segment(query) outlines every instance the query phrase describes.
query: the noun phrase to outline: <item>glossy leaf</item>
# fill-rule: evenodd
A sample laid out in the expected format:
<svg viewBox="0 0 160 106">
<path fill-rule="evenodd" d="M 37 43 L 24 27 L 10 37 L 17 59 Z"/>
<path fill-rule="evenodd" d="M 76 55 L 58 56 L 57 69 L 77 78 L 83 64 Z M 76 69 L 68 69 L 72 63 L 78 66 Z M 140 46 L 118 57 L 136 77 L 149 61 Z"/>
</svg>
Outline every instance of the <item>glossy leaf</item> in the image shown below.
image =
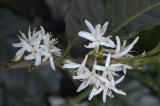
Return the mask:
<svg viewBox="0 0 160 106">
<path fill-rule="evenodd" d="M 86 40 L 79 38 L 77 33 L 80 31 L 88 31 L 84 21 L 85 19 L 90 21 L 93 25 L 94 26 L 99 23 L 102 24 L 107 21 L 109 21 L 109 24 L 106 36 L 113 35 L 113 36 L 118 35 L 123 39 L 128 39 L 133 37 L 139 32 L 146 29 L 151 28 L 154 26 L 158 25 L 160 21 L 160 17 L 159 6 L 160 4 L 159 0 L 73 0 L 70 5 L 67 12 L 65 19 L 66 25 L 66 31 L 69 41 L 69 42 L 73 42 L 73 44 L 77 44 L 82 42 Z"/>
</svg>

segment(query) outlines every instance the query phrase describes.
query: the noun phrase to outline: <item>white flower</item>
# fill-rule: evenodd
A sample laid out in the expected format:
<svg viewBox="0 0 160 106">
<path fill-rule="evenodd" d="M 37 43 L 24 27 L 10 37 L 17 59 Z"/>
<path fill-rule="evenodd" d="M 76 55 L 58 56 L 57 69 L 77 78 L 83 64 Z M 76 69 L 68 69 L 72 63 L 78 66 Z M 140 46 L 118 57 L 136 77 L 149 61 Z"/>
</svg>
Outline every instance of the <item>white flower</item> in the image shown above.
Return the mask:
<svg viewBox="0 0 160 106">
<path fill-rule="evenodd" d="M 138 40 L 139 38 L 140 37 L 136 37 L 134 41 L 129 45 L 126 47 L 127 40 L 124 40 L 122 46 L 121 45 L 120 39 L 119 36 L 116 36 L 117 45 L 116 46 L 116 50 L 105 49 L 101 50 L 105 52 L 110 52 L 111 53 L 111 57 L 113 58 L 120 59 L 126 58 L 130 58 L 135 57 L 131 55 L 127 52 L 131 52 L 130 51 L 134 46 Z"/>
<path fill-rule="evenodd" d="M 63 67 L 66 68 L 79 68 L 75 71 L 77 71 L 77 75 L 80 75 L 84 73 L 86 68 L 85 66 L 87 61 L 88 55 L 86 55 L 84 60 L 83 60 L 82 64 L 78 64 L 70 61 L 71 60 L 66 60 L 67 64 L 64 64 Z"/>
<path fill-rule="evenodd" d="M 53 56 L 51 55 L 61 56 L 62 54 L 61 55 L 61 50 L 59 49 L 55 46 L 53 46 L 57 43 L 58 43 L 57 39 L 52 39 L 52 37 L 51 33 L 45 33 L 45 31 L 43 27 L 41 25 L 41 36 L 43 41 L 43 45 L 41 45 L 39 46 L 43 49 L 42 54 L 44 56 L 45 56 L 43 60 L 41 61 L 44 62 L 49 58 L 51 67 L 54 71 L 55 69 L 55 64 L 54 66 Z"/>
<path fill-rule="evenodd" d="M 117 82 L 114 80 L 114 76 L 120 76 L 115 72 L 123 71 L 126 75 L 126 68 L 131 69 L 132 67 L 128 65 L 124 64 L 116 63 L 118 64 L 111 64 L 110 66 L 110 62 L 111 54 L 109 53 L 106 60 L 105 66 L 96 65 L 94 66 L 96 70 L 103 71 L 103 75 L 104 73 L 103 77 L 105 74 L 107 79 L 108 78 L 110 82 L 111 80 L 112 85 L 114 86 L 118 83 L 116 82 L 120 83 L 118 82 L 122 81 L 123 77 L 122 75 L 122 78 L 119 79 L 122 79 L 117 81 Z"/>
<path fill-rule="evenodd" d="M 50 62 L 50 64 L 52 69 L 55 70 L 55 67 L 53 59 L 53 55 L 56 56 L 61 56 L 61 50 L 56 47 L 55 44 L 58 43 L 57 39 L 52 39 L 51 37 L 53 36 L 49 33 L 45 33 L 45 31 L 43 27 L 41 25 L 41 30 L 37 31 L 37 33 L 34 29 L 34 31 L 31 35 L 30 28 L 29 29 L 28 34 L 28 38 L 26 37 L 24 33 L 20 32 L 22 36 L 23 37 L 19 37 L 21 41 L 20 43 L 13 43 L 13 46 L 16 47 L 21 47 L 21 49 L 17 52 L 15 57 L 14 59 L 15 61 L 19 61 L 23 55 L 26 50 L 29 54 L 23 58 L 26 60 L 31 60 L 35 59 L 35 66 L 37 66 L 41 64 L 41 60 L 43 62 L 47 60 L 48 58 Z"/>
<path fill-rule="evenodd" d="M 20 38 L 21 42 L 19 43 L 13 43 L 12 46 L 15 47 L 20 47 L 22 48 L 18 51 L 17 52 L 15 57 L 15 61 L 19 61 L 23 55 L 26 50 L 27 52 L 30 48 L 31 44 L 32 44 L 36 43 L 38 39 L 37 38 L 40 33 L 40 31 L 35 32 L 35 29 L 34 31 L 31 35 L 30 28 L 29 26 L 28 35 L 28 39 L 24 33 L 20 32 L 22 36 L 23 37 L 17 36 Z"/>
<path fill-rule="evenodd" d="M 38 46 L 40 46 L 40 43 L 41 39 L 39 39 L 39 41 L 32 46 L 28 45 L 28 50 L 27 51 L 31 53 L 24 57 L 25 60 L 31 60 L 35 59 L 35 66 L 37 66 L 41 63 L 42 49 Z"/>
<path fill-rule="evenodd" d="M 111 96 L 109 97 L 113 97 L 112 92 L 111 90 L 115 91 L 117 93 L 124 95 L 126 95 L 123 91 L 119 90 L 113 86 L 111 82 L 107 79 L 106 74 L 104 74 L 104 73 L 107 73 L 105 72 L 103 73 L 103 75 L 96 74 L 96 71 L 94 67 L 95 67 L 96 61 L 93 66 L 92 72 L 89 71 L 88 68 L 85 68 L 85 72 L 82 74 L 77 76 L 73 76 L 73 79 L 77 79 L 83 81 L 82 83 L 77 90 L 77 92 L 79 92 L 84 89 L 89 85 L 93 85 L 93 88 L 88 99 L 91 100 L 91 99 L 102 91 L 103 91 L 103 100 L 105 103 L 106 99 L 106 95 Z M 118 80 L 117 80 L 117 85 L 120 81 L 119 80 L 123 80 L 121 79 L 124 78 L 124 76 L 120 79 Z"/>
<path fill-rule="evenodd" d="M 110 39 L 111 36 L 105 38 L 104 36 L 103 38 L 103 36 L 107 29 L 108 23 L 107 21 L 102 27 L 102 29 L 100 24 L 96 25 L 96 27 L 94 28 L 89 21 L 85 20 L 85 24 L 86 24 L 91 33 L 83 31 L 80 31 L 78 34 L 79 36 L 86 39 L 90 41 L 93 41 L 87 46 L 85 45 L 86 48 L 93 48 L 97 47 L 101 45 L 108 47 L 113 47 L 111 48 L 115 47 L 115 46 L 114 42 Z"/>
</svg>

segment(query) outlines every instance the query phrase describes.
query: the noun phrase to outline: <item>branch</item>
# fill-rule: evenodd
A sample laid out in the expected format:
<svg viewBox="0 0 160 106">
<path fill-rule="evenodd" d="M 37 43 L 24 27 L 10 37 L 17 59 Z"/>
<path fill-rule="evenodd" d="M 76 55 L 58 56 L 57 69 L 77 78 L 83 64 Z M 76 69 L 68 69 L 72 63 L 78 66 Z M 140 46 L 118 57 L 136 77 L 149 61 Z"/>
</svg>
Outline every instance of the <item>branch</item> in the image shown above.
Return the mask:
<svg viewBox="0 0 160 106">
<path fill-rule="evenodd" d="M 124 60 L 118 59 L 120 60 L 116 59 L 112 59 L 111 62 L 111 64 L 119 63 L 128 64 L 132 66 L 137 67 L 136 63 L 137 64 L 139 64 L 139 66 L 143 64 L 148 64 L 152 63 L 159 62 L 160 56 L 160 55 L 155 56 L 143 58 L 135 58 L 137 57 L 130 59 L 122 59 Z M 24 60 L 26 61 L 22 61 L 11 63 L 13 62 L 7 63 L 0 63 L 0 71 L 7 70 L 22 68 L 24 68 L 37 67 L 34 64 L 35 61 L 33 60 L 27 61 L 29 60 Z M 63 65 L 63 64 L 66 59 L 67 58 L 58 57 L 54 57 L 54 62 L 56 66 L 60 66 Z M 70 58 L 69 60 L 73 61 L 73 62 L 81 64 L 83 60 L 83 58 Z M 88 58 L 86 65 L 90 66 L 94 63 L 94 59 L 92 58 Z M 38 66 L 45 66 L 50 65 L 49 60 L 45 61 L 47 62 L 43 62 Z M 101 63 L 104 64 L 105 64 L 105 60 Z"/>
</svg>

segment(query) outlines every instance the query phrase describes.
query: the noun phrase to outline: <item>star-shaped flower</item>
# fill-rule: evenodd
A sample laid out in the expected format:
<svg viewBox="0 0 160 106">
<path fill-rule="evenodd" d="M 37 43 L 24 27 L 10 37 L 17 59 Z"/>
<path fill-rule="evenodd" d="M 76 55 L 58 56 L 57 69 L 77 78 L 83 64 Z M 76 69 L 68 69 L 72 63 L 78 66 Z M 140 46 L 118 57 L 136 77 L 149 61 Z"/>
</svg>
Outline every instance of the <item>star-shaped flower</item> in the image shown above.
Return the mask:
<svg viewBox="0 0 160 106">
<path fill-rule="evenodd" d="M 113 58 L 120 59 L 127 58 L 131 58 L 135 56 L 129 54 L 130 51 L 134 46 L 137 42 L 139 38 L 140 37 L 136 37 L 135 39 L 130 45 L 126 46 L 127 40 L 124 40 L 122 46 L 121 45 L 120 39 L 119 36 L 116 36 L 116 42 L 117 40 L 116 49 L 115 50 L 109 49 L 102 49 L 102 51 L 106 52 L 110 52 L 111 53 L 111 57 Z"/>
<path fill-rule="evenodd" d="M 13 46 L 16 47 L 22 47 L 16 54 L 16 58 L 15 56 L 14 60 L 19 61 L 23 55 L 26 50 L 29 54 L 23 58 L 26 60 L 31 60 L 35 59 L 35 65 L 37 66 L 41 64 L 39 63 L 46 61 L 48 58 L 50 62 L 50 64 L 52 69 L 55 70 L 54 62 L 53 59 L 53 55 L 56 56 L 61 56 L 61 50 L 56 47 L 55 44 L 58 43 L 57 39 L 53 39 L 50 37 L 52 37 L 51 33 L 45 33 L 45 31 L 43 27 L 41 25 L 41 30 L 37 31 L 36 33 L 35 29 L 33 33 L 32 34 L 29 27 L 28 36 L 28 38 L 26 37 L 24 33 L 20 32 L 22 36 L 23 37 L 19 37 L 21 41 L 20 43 L 13 43 Z"/>
<path fill-rule="evenodd" d="M 86 24 L 91 33 L 83 31 L 80 31 L 78 34 L 79 36 L 86 39 L 90 41 L 93 41 L 87 46 L 85 45 L 86 48 L 92 48 L 99 47 L 101 45 L 108 47 L 113 47 L 111 48 L 115 47 L 115 46 L 114 42 L 110 39 L 112 37 L 110 36 L 105 38 L 104 36 L 103 38 L 103 36 L 107 29 L 108 23 L 107 21 L 102 27 L 102 29 L 100 24 L 96 25 L 96 27 L 94 28 L 89 21 L 85 20 L 85 24 Z"/>
<path fill-rule="evenodd" d="M 103 71 L 103 75 L 104 73 L 103 77 L 105 74 L 107 79 L 108 78 L 110 82 L 111 80 L 112 85 L 115 86 L 116 84 L 116 80 L 115 82 L 114 76 L 119 76 L 117 73 L 117 72 L 122 71 L 123 71 L 124 67 L 125 68 L 124 72 L 125 71 L 124 73 L 126 73 L 126 68 L 127 68 L 131 69 L 132 67 L 128 65 L 124 64 L 116 63 L 118 64 L 110 64 L 111 54 L 109 53 L 106 60 L 105 66 L 96 65 L 94 66 L 96 70 Z M 119 80 L 118 81 L 119 83 Z"/>
<path fill-rule="evenodd" d="M 30 28 L 29 26 L 28 35 L 28 39 L 25 34 L 21 32 L 19 33 L 23 36 L 22 37 L 18 36 L 20 38 L 21 42 L 19 43 L 13 43 L 12 46 L 15 47 L 20 47 L 22 48 L 18 51 L 17 52 L 15 57 L 15 61 L 19 61 L 22 57 L 25 51 L 30 51 L 31 48 L 29 47 L 31 46 L 36 43 L 38 43 L 36 42 L 40 40 L 36 38 L 39 36 L 40 32 L 41 31 L 37 31 L 36 33 L 35 29 L 33 33 L 31 33 Z"/>
<path fill-rule="evenodd" d="M 77 75 L 80 75 L 84 73 L 86 68 L 85 66 L 87 61 L 88 55 L 86 55 L 84 60 L 83 60 L 82 64 L 78 64 L 71 61 L 70 60 L 66 60 L 66 63 L 68 64 L 64 64 L 63 67 L 66 68 L 79 68 L 75 71 L 77 71 Z"/>
</svg>

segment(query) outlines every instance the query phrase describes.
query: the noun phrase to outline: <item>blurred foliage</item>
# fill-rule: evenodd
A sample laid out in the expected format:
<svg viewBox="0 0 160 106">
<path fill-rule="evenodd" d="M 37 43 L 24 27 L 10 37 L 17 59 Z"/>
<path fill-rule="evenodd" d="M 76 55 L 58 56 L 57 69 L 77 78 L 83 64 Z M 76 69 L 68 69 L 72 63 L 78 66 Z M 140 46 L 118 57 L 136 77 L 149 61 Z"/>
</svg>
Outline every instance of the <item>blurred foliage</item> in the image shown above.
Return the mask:
<svg viewBox="0 0 160 106">
<path fill-rule="evenodd" d="M 82 30 L 88 30 L 84 22 L 85 19 L 89 20 L 94 26 L 98 23 L 103 23 L 108 20 L 110 23 L 107 31 L 107 35 L 115 35 L 117 34 L 121 36 L 121 39 L 128 39 L 136 36 L 140 36 L 140 39 L 136 45 L 133 50 L 138 51 L 137 55 L 144 51 L 148 52 L 156 47 L 156 46 L 160 41 L 160 26 L 158 25 L 160 21 L 160 16 L 159 7 L 157 3 L 160 0 L 72 0 L 66 12 L 65 22 L 66 24 L 66 33 L 68 37 L 68 41 L 69 47 L 68 52 L 72 51 L 71 52 L 70 56 L 75 57 L 84 57 L 86 53 L 91 50 L 84 48 L 84 44 L 89 43 L 84 40 L 78 38 L 78 32 Z M 77 103 L 87 100 L 90 90 L 85 90 L 80 93 L 76 93 L 76 89 L 80 84 L 72 80 L 72 74 L 74 73 L 69 74 L 69 72 L 63 71 L 61 73 L 61 69 L 57 68 L 57 71 L 50 70 L 50 67 L 41 67 L 29 73 L 26 69 L 19 70 L 21 69 L 6 71 L 0 73 L 0 106 L 36 106 L 34 105 L 43 106 L 47 106 L 47 97 L 52 94 L 64 97 L 70 103 L 72 102 Z M 67 39 L 64 35 L 64 27 L 63 20 L 59 20 L 62 22 L 55 22 L 51 14 L 51 10 L 46 4 L 45 0 L 4 0 L 0 2 L 1 12 L 0 19 L 0 46 L 1 50 L 0 55 L 0 61 L 5 62 L 10 61 L 13 56 L 14 56 L 16 49 L 11 47 L 11 43 L 18 41 L 17 35 L 19 30 L 27 32 L 29 24 L 33 28 L 34 26 L 39 26 L 40 24 L 45 25 L 45 29 L 50 32 L 54 32 L 54 37 L 58 37 L 60 41 L 59 46 L 66 50 L 67 43 Z M 115 94 L 115 98 L 111 99 L 107 97 L 107 102 L 103 103 L 101 99 L 102 95 L 97 96 L 93 98 L 93 100 L 89 102 L 90 106 L 136 106 L 143 106 L 141 105 L 150 106 L 159 106 L 158 96 L 160 100 L 160 61 L 159 63 L 147 65 L 143 65 L 143 70 L 128 70 L 127 76 L 122 83 L 117 87 L 127 93 L 127 96 L 123 96 Z M 37 25 L 36 20 L 41 20 Z M 160 53 L 158 52 L 152 55 L 157 55 Z M 160 48 L 158 45 L 157 48 Z M 155 8 L 151 8 L 155 6 Z M 7 9 L 8 11 L 4 10 Z M 143 14 L 141 13 L 146 12 Z M 73 47 L 71 46 L 76 45 Z"/>
<path fill-rule="evenodd" d="M 83 39 L 78 37 L 77 34 L 80 31 L 84 30 L 88 30 L 86 26 L 84 21 L 85 19 L 90 21 L 93 25 L 95 25 L 99 23 L 101 24 L 107 21 L 110 23 L 108 27 L 107 34 L 108 32 L 107 36 L 114 35 L 114 36 L 118 34 L 118 37 L 119 35 L 121 39 L 127 39 L 132 38 L 139 32 L 145 29 L 150 28 L 159 24 L 160 22 L 160 18 L 159 7 L 160 3 L 159 0 L 155 0 L 151 2 L 150 0 L 73 0 L 70 5 L 67 11 L 66 18 L 65 16 L 66 28 L 66 32 L 69 39 L 69 42 L 73 42 L 73 44 L 82 43 L 80 42 L 86 41 Z"/>
<path fill-rule="evenodd" d="M 40 19 L 42 21 L 50 21 L 52 20 L 51 16 L 51 12 L 47 5 L 46 6 L 45 0 L 1 0 L 0 3 L 0 7 L 7 9 L 11 11 L 17 15 L 21 16 L 26 19 L 32 22 L 33 22 L 35 18 Z"/>
</svg>

